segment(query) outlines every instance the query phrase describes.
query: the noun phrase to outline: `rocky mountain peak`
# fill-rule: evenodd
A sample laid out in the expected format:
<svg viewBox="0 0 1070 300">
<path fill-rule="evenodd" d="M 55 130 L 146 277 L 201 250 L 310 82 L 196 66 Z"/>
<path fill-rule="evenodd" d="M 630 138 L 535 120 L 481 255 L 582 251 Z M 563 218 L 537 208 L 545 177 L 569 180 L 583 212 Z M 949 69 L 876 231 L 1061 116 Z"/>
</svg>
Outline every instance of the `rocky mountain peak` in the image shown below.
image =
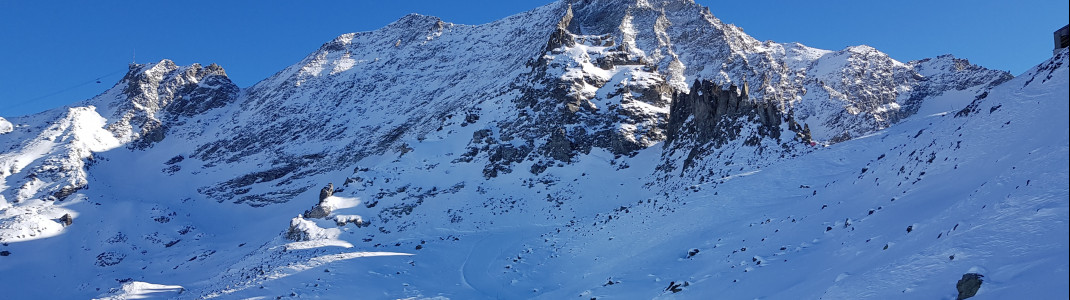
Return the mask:
<svg viewBox="0 0 1070 300">
<path fill-rule="evenodd" d="M 179 122 L 181 118 L 193 116 L 214 108 L 222 107 L 236 98 L 239 88 L 233 84 L 222 67 L 216 64 L 211 64 L 206 67 L 196 63 L 188 66 L 178 66 L 173 61 L 165 59 L 155 63 L 139 64 L 130 64 L 129 70 L 122 80 L 108 91 L 87 102 L 103 110 L 100 112 L 110 120 L 107 129 L 123 142 L 139 141 L 130 145 L 141 148 L 163 139 L 165 130 L 165 122 Z"/>
</svg>

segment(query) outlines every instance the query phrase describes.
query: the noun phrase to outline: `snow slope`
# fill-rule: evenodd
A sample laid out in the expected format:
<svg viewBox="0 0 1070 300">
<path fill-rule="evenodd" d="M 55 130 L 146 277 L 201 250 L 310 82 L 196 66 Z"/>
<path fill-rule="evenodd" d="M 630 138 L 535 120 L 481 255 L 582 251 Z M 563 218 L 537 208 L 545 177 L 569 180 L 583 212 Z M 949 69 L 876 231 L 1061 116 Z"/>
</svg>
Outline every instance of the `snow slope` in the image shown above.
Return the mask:
<svg viewBox="0 0 1070 300">
<path fill-rule="evenodd" d="M 1015 78 L 948 56 L 903 63 L 865 45 L 834 51 L 756 40 L 688 0 L 656 2 L 562 1 L 481 26 L 451 24 L 430 16 L 409 15 L 379 30 L 342 35 L 299 62 L 252 87 L 238 90 L 220 66 L 178 66 L 169 61 L 135 66 L 115 87 L 81 105 L 0 121 L 0 254 L 0 289 L 11 298 L 377 298 L 704 299 L 715 295 L 730 298 L 954 298 L 956 281 L 967 271 L 986 276 L 977 298 L 1066 298 L 1068 229 L 1067 52 Z M 673 109 L 682 99 L 693 101 L 694 110 Z M 702 111 L 723 103 L 729 110 Z"/>
<path fill-rule="evenodd" d="M 483 198 L 460 192 L 461 201 L 445 198 L 421 205 L 415 223 L 402 233 L 343 233 L 354 245 L 416 254 L 401 261 L 348 260 L 316 268 L 293 281 L 263 282 L 264 290 L 248 289 L 235 294 L 244 296 L 273 295 L 327 298 L 366 293 L 373 298 L 441 297 L 455 299 L 488 298 L 629 298 L 700 299 L 715 295 L 731 298 L 826 298 L 830 299 L 897 298 L 954 298 L 956 281 L 967 271 L 986 276 L 977 299 L 1066 297 L 1068 236 L 1067 129 L 1067 55 L 1065 51 L 1051 61 L 989 91 L 988 96 L 973 102 L 978 112 L 956 118 L 957 110 L 911 118 L 887 130 L 724 178 L 715 188 L 699 185 L 663 196 L 656 183 L 644 182 L 653 169 L 657 148 L 648 149 L 637 155 L 628 169 L 616 170 L 607 154 L 594 154 L 567 171 L 554 172 L 555 180 L 534 183 L 534 190 L 516 184 L 526 182 L 522 176 L 502 176 L 493 180 L 514 182 L 486 188 Z M 688 282 L 678 294 L 665 290 L 672 282 Z M 404 235 L 393 245 L 378 240 L 389 235 Z M 441 212 L 475 210 L 472 214 L 445 215 Z M 481 208 L 468 199 L 490 198 Z M 417 145 L 410 156 L 428 151 Z M 432 172 L 459 174 L 459 169 Z M 412 157 L 417 161 L 437 154 Z M 409 180 L 398 185 L 419 185 Z"/>
</svg>

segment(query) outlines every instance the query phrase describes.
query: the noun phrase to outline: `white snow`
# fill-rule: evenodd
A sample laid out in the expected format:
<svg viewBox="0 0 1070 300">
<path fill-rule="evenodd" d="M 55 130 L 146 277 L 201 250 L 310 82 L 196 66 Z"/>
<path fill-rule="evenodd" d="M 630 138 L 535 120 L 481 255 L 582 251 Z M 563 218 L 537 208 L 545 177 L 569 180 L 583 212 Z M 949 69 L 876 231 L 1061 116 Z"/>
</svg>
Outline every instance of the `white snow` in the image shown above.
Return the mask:
<svg viewBox="0 0 1070 300">
<path fill-rule="evenodd" d="M 339 224 L 350 223 L 355 223 L 359 224 L 363 223 L 363 219 L 361 216 L 357 215 L 336 215 L 334 218 L 335 222 Z"/>
<path fill-rule="evenodd" d="M 0 118 L 0 134 L 3 134 L 8 133 L 14 130 L 14 125 L 5 119 L 1 117 Z"/>
<path fill-rule="evenodd" d="M 355 207 L 361 204 L 361 199 L 354 197 L 350 197 L 330 196 L 323 200 L 323 205 L 331 207 L 333 209 L 343 209 Z"/>
<path fill-rule="evenodd" d="M 148 298 L 172 297 L 179 296 L 184 290 L 182 286 L 174 285 L 155 284 L 146 282 L 134 281 L 122 283 L 122 286 L 114 291 L 95 299 L 104 300 L 150 299 Z"/>
</svg>

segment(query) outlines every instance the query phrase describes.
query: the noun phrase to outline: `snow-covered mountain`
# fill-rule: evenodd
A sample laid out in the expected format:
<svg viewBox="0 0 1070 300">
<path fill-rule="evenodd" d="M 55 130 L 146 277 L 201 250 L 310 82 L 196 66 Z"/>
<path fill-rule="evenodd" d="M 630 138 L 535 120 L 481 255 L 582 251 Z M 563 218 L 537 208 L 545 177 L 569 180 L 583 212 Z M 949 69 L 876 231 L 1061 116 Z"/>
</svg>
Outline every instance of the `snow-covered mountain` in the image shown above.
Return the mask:
<svg viewBox="0 0 1070 300">
<path fill-rule="evenodd" d="M 5 116 L 0 126 L 0 291 L 15 298 L 316 298 L 654 298 L 955 298 L 956 284 L 966 272 L 984 275 L 977 298 L 1067 297 L 1068 204 L 1067 51 L 1015 78 L 948 55 L 903 63 L 865 45 L 834 51 L 754 39 L 690 0 L 631 1 L 561 1 L 484 25 L 458 25 L 429 16 L 409 15 L 381 29 L 339 36 L 297 63 L 247 89 L 234 86 L 221 66 L 178 66 L 169 61 L 135 65 L 113 88 L 83 103 L 28 116 Z"/>
</svg>

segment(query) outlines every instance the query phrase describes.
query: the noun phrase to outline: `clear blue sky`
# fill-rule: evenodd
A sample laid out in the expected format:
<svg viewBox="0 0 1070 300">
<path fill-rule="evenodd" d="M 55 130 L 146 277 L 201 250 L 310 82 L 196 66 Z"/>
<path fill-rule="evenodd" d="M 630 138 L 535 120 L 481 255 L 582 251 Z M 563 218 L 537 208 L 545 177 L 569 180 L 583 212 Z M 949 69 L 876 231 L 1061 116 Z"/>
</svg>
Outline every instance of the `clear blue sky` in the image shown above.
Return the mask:
<svg viewBox="0 0 1070 300">
<path fill-rule="evenodd" d="M 502 0 L 322 1 L 229 1 L 205 0 L 161 1 L 96 1 L 0 0 L 0 58 L 5 64 L 0 70 L 0 116 L 8 117 L 29 114 L 87 99 L 107 89 L 122 77 L 136 50 L 137 62 L 151 62 L 168 57 L 180 65 L 219 63 L 239 86 L 247 87 L 294 63 L 342 33 L 375 30 L 411 12 L 433 15 L 453 23 L 482 24 L 552 2 L 548 0 Z M 1064 0 L 1024 0 L 874 1 L 836 0 L 812 2 L 794 1 L 729 1 L 697 0 L 726 23 L 734 23 L 759 40 L 798 42 L 814 47 L 835 50 L 860 43 L 872 46 L 903 62 L 950 53 L 989 68 L 1020 73 L 1051 56 L 1052 31 L 1068 23 L 1068 2 Z"/>
</svg>

